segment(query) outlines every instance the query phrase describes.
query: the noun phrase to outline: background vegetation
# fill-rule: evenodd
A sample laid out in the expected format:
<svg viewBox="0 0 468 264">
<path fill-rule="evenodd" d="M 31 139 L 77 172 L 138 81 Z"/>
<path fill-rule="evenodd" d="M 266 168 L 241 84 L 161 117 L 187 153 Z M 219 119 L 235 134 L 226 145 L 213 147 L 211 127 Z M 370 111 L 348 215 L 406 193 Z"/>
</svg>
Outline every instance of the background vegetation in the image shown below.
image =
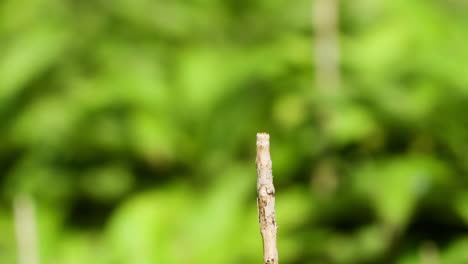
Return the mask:
<svg viewBox="0 0 468 264">
<path fill-rule="evenodd" d="M 462 0 L 365 0 L 341 1 L 339 22 L 341 87 L 334 94 L 317 85 L 313 50 L 316 39 L 312 24 L 312 1 L 245 0 L 225 1 L 204 0 L 182 1 L 118 0 L 112 1 L 2 0 L 0 10 L 0 263 L 17 263 L 13 200 L 20 195 L 29 195 L 35 204 L 41 264 L 261 263 L 261 241 L 258 228 L 255 195 L 255 133 L 261 131 L 271 132 L 273 167 L 277 192 L 277 220 L 279 224 L 279 251 L 281 263 L 424 263 L 468 264 L 468 60 L 468 4 Z"/>
</svg>

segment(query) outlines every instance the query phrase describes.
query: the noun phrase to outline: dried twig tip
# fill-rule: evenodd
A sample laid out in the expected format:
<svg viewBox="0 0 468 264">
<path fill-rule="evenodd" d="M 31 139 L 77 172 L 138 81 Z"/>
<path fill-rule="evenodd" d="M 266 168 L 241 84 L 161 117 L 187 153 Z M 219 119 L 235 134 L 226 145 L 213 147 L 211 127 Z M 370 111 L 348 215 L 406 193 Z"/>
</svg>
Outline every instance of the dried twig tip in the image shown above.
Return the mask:
<svg viewBox="0 0 468 264">
<path fill-rule="evenodd" d="M 269 139 L 270 137 L 268 133 L 257 133 L 257 146 L 268 146 L 269 144 Z"/>
</svg>

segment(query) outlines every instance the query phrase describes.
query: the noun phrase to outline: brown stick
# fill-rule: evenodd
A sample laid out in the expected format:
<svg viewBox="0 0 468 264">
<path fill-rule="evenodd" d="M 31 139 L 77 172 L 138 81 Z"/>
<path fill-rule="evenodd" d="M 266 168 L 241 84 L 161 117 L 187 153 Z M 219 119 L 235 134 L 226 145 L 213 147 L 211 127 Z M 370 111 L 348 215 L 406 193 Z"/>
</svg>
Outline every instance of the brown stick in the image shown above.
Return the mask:
<svg viewBox="0 0 468 264">
<path fill-rule="evenodd" d="M 263 252 L 264 264 L 278 264 L 278 255 L 276 238 L 277 228 L 275 217 L 275 199 L 274 195 L 275 191 L 273 183 L 272 168 L 272 164 L 270 156 L 270 149 L 269 134 L 265 133 L 257 133 L 257 143 L 256 141 L 257 151 L 256 163 L 257 167 L 257 187 L 258 195 L 257 202 L 259 218 L 260 228 L 263 240 Z"/>
</svg>

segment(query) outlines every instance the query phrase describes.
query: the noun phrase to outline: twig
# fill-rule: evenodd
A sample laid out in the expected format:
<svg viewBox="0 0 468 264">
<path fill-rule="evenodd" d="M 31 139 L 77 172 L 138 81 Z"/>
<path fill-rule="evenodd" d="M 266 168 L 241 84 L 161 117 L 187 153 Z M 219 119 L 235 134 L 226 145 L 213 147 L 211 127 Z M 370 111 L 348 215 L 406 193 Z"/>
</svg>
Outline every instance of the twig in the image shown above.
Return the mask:
<svg viewBox="0 0 468 264">
<path fill-rule="evenodd" d="M 257 202 L 259 217 L 260 228 L 263 240 L 263 252 L 264 264 L 278 264 L 278 256 L 276 236 L 277 232 L 277 227 L 275 217 L 275 196 L 274 198 L 275 189 L 273 183 L 272 168 L 272 164 L 270 156 L 270 149 L 269 134 L 265 133 L 257 133 L 257 143 L 256 141 L 257 151 L 256 163 L 257 165 L 257 187 L 258 195 Z"/>
<path fill-rule="evenodd" d="M 35 207 L 32 199 L 27 196 L 20 195 L 14 198 L 14 220 L 15 224 L 17 245 L 18 263 L 21 264 L 38 264 L 39 262 L 36 224 Z"/>
</svg>

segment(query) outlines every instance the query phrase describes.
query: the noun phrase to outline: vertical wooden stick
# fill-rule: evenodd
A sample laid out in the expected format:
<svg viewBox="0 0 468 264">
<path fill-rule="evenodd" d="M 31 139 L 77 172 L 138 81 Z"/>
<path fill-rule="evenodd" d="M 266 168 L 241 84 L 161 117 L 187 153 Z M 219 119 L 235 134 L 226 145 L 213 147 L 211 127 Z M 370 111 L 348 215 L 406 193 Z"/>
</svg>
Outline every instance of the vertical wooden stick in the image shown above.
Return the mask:
<svg viewBox="0 0 468 264">
<path fill-rule="evenodd" d="M 33 200 L 27 196 L 20 195 L 14 199 L 14 220 L 15 224 L 17 245 L 18 263 L 21 264 L 37 264 L 39 263 L 36 221 L 35 208 Z"/>
<path fill-rule="evenodd" d="M 272 168 L 272 164 L 270 156 L 270 149 L 269 134 L 265 133 L 257 133 L 257 143 L 256 141 L 257 151 L 256 161 L 257 169 L 257 187 L 258 195 L 257 202 L 261 234 L 263 239 L 263 252 L 264 264 L 278 264 L 278 257 L 276 236 L 277 232 L 277 227 L 275 217 L 275 196 L 274 198 L 275 189 L 273 183 Z"/>
</svg>

